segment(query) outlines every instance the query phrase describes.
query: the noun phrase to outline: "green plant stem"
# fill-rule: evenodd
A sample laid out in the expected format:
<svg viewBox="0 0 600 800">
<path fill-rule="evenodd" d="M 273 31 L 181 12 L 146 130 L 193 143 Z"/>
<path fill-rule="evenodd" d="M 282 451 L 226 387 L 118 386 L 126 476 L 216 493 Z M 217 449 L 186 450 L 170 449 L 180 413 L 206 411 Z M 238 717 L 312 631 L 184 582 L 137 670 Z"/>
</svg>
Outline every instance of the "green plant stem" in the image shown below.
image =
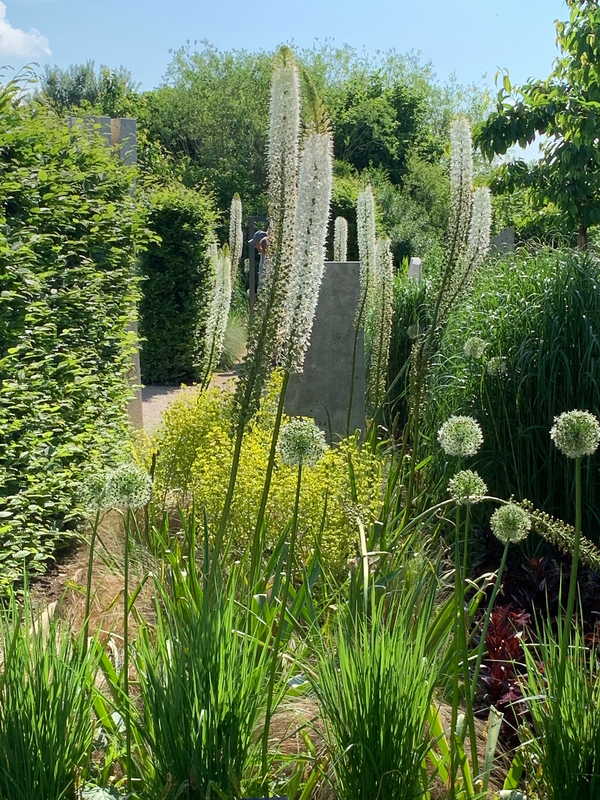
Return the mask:
<svg viewBox="0 0 600 800">
<path fill-rule="evenodd" d="M 283 637 L 283 632 L 287 610 L 287 606 L 292 578 L 298 525 L 299 506 L 302 478 L 302 462 L 298 466 L 295 500 L 286 569 L 285 580 L 282 593 L 280 613 L 277 625 L 276 637 L 273 645 L 272 658 L 267 693 L 264 728 L 262 740 L 261 761 L 261 775 L 263 787 L 266 787 L 268 778 L 267 773 L 268 766 L 267 761 L 269 736 L 275 680 L 279 658 L 279 651 Z"/>
<path fill-rule="evenodd" d="M 86 588 L 84 616 L 83 639 L 83 646 L 84 656 L 87 651 L 87 645 L 89 633 L 89 626 L 91 603 L 92 580 L 94 559 L 95 546 L 101 513 L 100 508 L 98 508 L 95 515 L 90 541 L 87 569 Z"/>
<path fill-rule="evenodd" d="M 475 695 L 481 666 L 485 650 L 485 642 L 490 622 L 491 616 L 500 587 L 507 560 L 508 551 L 510 542 L 508 540 L 505 545 L 493 589 L 484 616 L 480 639 L 476 653 L 476 659 L 471 684 L 471 693 L 474 698 Z"/>
<path fill-rule="evenodd" d="M 273 473 L 279 435 L 283 415 L 288 384 L 290 375 L 289 370 L 285 370 L 284 372 L 272 434 L 268 461 L 253 539 L 251 557 L 251 566 L 249 576 L 249 584 L 252 592 L 254 586 L 256 573 L 262 549 L 263 538 L 262 533 Z"/>
<path fill-rule="evenodd" d="M 362 294 L 361 303 L 356 320 L 353 343 L 352 364 L 351 371 L 350 386 L 346 427 L 346 435 L 350 436 L 350 430 L 354 400 L 354 388 L 356 373 L 356 367 L 358 344 L 361 328 L 362 325 L 364 331 L 364 317 L 367 295 L 368 285 L 368 281 Z"/>
<path fill-rule="evenodd" d="M 123 660 L 123 692 L 125 700 L 124 711 L 124 717 L 126 744 L 126 778 L 128 795 L 131 793 L 131 776 L 132 770 L 131 747 L 131 717 L 129 683 L 129 565 L 129 541 L 131 510 L 128 509 L 125 516 L 124 537 L 124 562 L 123 569 L 124 579 L 123 602 L 123 645 L 124 649 Z"/>
<path fill-rule="evenodd" d="M 476 777 L 479 773 L 479 768 L 473 702 L 474 694 L 471 688 L 471 683 L 469 673 L 467 621 L 464 608 L 464 592 L 461 612 L 461 619 L 463 654 L 463 666 L 466 712 L 467 722 L 469 729 L 469 734 L 471 753 L 471 770 Z M 468 573 L 469 565 L 469 551 L 471 506 L 467 505 L 465 517 L 463 551 L 463 566 L 462 575 L 463 587 Z"/>
<path fill-rule="evenodd" d="M 564 682 L 565 666 L 571 631 L 577 591 L 577 580 L 580 552 L 582 521 L 582 458 L 575 458 L 575 530 L 566 613 L 563 622 L 560 647 L 560 661 L 558 695 L 557 704 L 561 699 Z"/>
<path fill-rule="evenodd" d="M 459 683 L 460 661 L 458 644 L 460 635 L 461 617 L 460 609 L 464 605 L 463 590 L 461 575 L 461 566 L 459 536 L 460 524 L 460 508 L 457 506 L 454 548 L 455 576 L 455 599 L 456 605 L 454 631 L 454 651 L 453 666 L 454 670 L 453 683 L 454 688 L 451 713 L 450 748 L 450 800 L 456 800 L 456 779 L 458 774 L 456 731 L 458 715 L 459 695 Z"/>
</svg>

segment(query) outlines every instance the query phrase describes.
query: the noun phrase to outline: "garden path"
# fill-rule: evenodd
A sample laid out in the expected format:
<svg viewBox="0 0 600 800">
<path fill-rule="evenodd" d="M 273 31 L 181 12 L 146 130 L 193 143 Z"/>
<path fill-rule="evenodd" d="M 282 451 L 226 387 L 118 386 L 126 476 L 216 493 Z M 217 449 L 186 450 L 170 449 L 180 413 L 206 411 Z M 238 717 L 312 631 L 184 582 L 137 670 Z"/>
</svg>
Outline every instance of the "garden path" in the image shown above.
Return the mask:
<svg viewBox="0 0 600 800">
<path fill-rule="evenodd" d="M 150 385 L 142 387 L 143 421 L 145 433 L 152 434 L 159 427 L 163 414 L 167 407 L 183 393 L 195 387 L 183 385 L 177 386 Z M 211 381 L 211 387 L 231 389 L 236 377 L 235 368 L 230 371 L 215 373 Z"/>
</svg>

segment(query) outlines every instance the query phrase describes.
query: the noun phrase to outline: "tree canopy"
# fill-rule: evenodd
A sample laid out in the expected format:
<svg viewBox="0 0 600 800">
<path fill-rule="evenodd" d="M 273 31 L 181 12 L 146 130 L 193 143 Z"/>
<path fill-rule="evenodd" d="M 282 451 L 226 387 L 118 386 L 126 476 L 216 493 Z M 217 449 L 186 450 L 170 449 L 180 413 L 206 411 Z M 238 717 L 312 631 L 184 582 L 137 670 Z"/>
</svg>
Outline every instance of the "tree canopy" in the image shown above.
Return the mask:
<svg viewBox="0 0 600 800">
<path fill-rule="evenodd" d="M 515 144 L 525 146 L 541 135 L 541 159 L 534 163 L 517 160 L 502 166 L 497 174 L 497 185 L 507 190 L 525 187 L 538 207 L 549 204 L 564 215 L 572 229 L 577 231 L 579 246 L 586 247 L 589 227 L 600 223 L 600 151 L 599 142 L 600 120 L 600 11 L 597 0 L 568 0 L 570 15 L 568 22 L 557 22 L 557 44 L 561 52 L 547 80 L 533 80 L 519 87 L 512 87 L 507 74 L 498 95 L 496 109 L 477 131 L 476 140 L 483 153 L 489 157 L 505 153 Z"/>
</svg>

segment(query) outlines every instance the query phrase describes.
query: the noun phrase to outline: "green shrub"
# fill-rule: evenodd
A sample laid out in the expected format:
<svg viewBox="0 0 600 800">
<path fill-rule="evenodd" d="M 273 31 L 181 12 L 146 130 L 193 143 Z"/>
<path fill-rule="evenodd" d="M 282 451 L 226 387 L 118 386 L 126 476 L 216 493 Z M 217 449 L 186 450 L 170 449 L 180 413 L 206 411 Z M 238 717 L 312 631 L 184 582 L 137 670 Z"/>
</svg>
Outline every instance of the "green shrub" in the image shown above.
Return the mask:
<svg viewBox="0 0 600 800">
<path fill-rule="evenodd" d="M 208 244 L 213 241 L 217 217 L 211 197 L 176 184 L 153 191 L 149 197 L 149 227 L 158 236 L 142 257 L 141 268 L 145 279 L 142 287 L 143 295 L 140 305 L 140 334 L 142 341 L 141 362 L 142 378 L 145 383 L 176 383 L 196 380 L 203 352 L 203 339 L 211 277 L 210 265 L 207 255 Z"/>
<path fill-rule="evenodd" d="M 165 497 L 170 504 L 194 501 L 197 508 L 206 511 L 209 523 L 214 525 L 218 522 L 226 495 L 232 458 L 232 393 L 210 389 L 203 393 L 191 391 L 167 409 L 163 418 L 163 426 L 152 444 L 158 453 L 155 476 L 155 498 L 161 502 Z M 383 460 L 351 437 L 328 451 L 316 466 L 304 468 L 300 509 L 299 546 L 301 557 L 307 558 L 318 541 L 329 566 L 338 573 L 346 568 L 347 559 L 356 554 L 358 539 L 356 516 L 360 515 L 366 525 L 377 519 L 382 506 Z M 246 433 L 228 530 L 232 556 L 239 557 L 245 552 L 253 536 L 268 460 L 280 379 L 275 377 L 257 415 Z M 296 489 L 296 469 L 284 465 L 278 458 L 273 476 L 266 517 L 268 522 L 267 549 L 275 545 L 292 516 Z M 354 495 L 349 472 L 349 460 L 352 461 L 356 491 Z"/>
<path fill-rule="evenodd" d="M 483 428 L 486 443 L 471 465 L 482 473 L 494 495 L 526 497 L 549 513 L 571 522 L 573 515 L 572 469 L 550 440 L 549 432 L 555 416 L 570 409 L 585 409 L 597 414 L 600 407 L 600 261 L 592 256 L 569 251 L 542 250 L 536 253 L 519 252 L 490 265 L 481 277 L 470 300 L 453 314 L 442 345 L 441 357 L 435 371 L 430 435 L 433 443 L 438 425 L 451 414 L 467 413 L 476 416 Z M 588 511 L 587 528 L 598 515 L 598 469 L 592 460 L 587 470 L 584 500 Z M 489 343 L 482 361 L 467 358 L 464 352 L 465 341 L 475 335 Z M 490 361 L 501 369 L 490 373 Z M 590 529 L 586 533 L 597 540 Z"/>
<path fill-rule="evenodd" d="M 0 175 L 0 583 L 22 576 L 24 560 L 39 572 L 56 547 L 79 522 L 77 499 L 83 466 L 94 459 L 105 460 L 127 433 L 126 405 L 130 393 L 127 376 L 131 363 L 132 336 L 126 332 L 139 294 L 135 268 L 136 246 L 146 238 L 143 220 L 130 193 L 133 171 L 123 167 L 106 148 L 81 131 L 71 130 L 50 113 L 35 107 L 21 110 L 7 94 L 0 101 L 0 119 L 3 130 Z"/>
</svg>

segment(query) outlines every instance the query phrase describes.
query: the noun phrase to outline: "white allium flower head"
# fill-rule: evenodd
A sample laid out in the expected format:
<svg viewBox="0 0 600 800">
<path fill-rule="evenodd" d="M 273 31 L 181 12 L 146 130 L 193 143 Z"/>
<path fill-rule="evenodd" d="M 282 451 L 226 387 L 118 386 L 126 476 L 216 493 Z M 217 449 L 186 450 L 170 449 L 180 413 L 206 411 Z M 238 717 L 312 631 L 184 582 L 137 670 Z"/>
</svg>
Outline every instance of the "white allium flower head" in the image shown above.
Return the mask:
<svg viewBox="0 0 600 800">
<path fill-rule="evenodd" d="M 334 229 L 333 260 L 337 262 L 343 262 L 347 261 L 348 222 L 344 217 L 339 216 L 335 218 Z"/>
<path fill-rule="evenodd" d="M 293 372 L 302 373 L 305 356 L 309 346 L 324 268 L 327 231 L 329 219 L 333 169 L 333 142 L 330 132 L 314 132 L 307 135 L 304 141 L 300 160 L 298 200 L 296 218 L 294 264 L 290 279 L 286 303 L 285 332 L 282 338 L 282 361 Z"/>
<path fill-rule="evenodd" d="M 149 474 L 134 463 L 125 463 L 106 473 L 105 498 L 106 507 L 124 509 L 135 509 L 143 507 L 150 501 L 152 494 L 152 482 Z"/>
<path fill-rule="evenodd" d="M 110 506 L 109 501 L 106 495 L 107 483 L 107 472 L 100 470 L 89 475 L 82 487 L 81 495 L 82 503 L 86 510 L 93 513 L 105 510 Z"/>
<path fill-rule="evenodd" d="M 465 505 L 474 504 L 480 502 L 487 493 L 487 486 L 477 472 L 470 470 L 462 470 L 454 475 L 450 480 L 448 486 L 448 491 L 451 498 L 459 505 Z"/>
<path fill-rule="evenodd" d="M 441 427 L 438 432 L 438 440 L 445 453 L 449 455 L 462 457 L 475 455 L 483 443 L 483 434 L 479 424 L 473 417 L 456 415 L 449 418 Z"/>
<path fill-rule="evenodd" d="M 278 446 L 279 452 L 283 462 L 289 466 L 314 466 L 321 458 L 328 449 L 323 432 L 316 426 L 312 420 L 298 419 L 292 421 L 283 427 L 281 431 Z"/>
<path fill-rule="evenodd" d="M 477 336 L 473 336 L 466 340 L 464 347 L 464 352 L 466 357 L 475 360 L 481 360 L 485 354 L 488 344 L 485 340 Z"/>
<path fill-rule="evenodd" d="M 507 359 L 502 356 L 493 356 L 488 361 L 486 367 L 488 374 L 494 376 L 502 376 L 508 373 Z"/>
<path fill-rule="evenodd" d="M 573 410 L 562 414 L 556 417 L 550 435 L 557 448 L 565 455 L 570 458 L 579 458 L 594 454 L 600 443 L 600 423 L 594 415 L 587 411 Z"/>
<path fill-rule="evenodd" d="M 512 542 L 517 542 L 526 538 L 531 528 L 531 519 L 529 514 L 521 507 L 513 503 L 509 503 L 498 508 L 491 516 L 490 523 L 493 534 L 503 543 Z"/>
</svg>

